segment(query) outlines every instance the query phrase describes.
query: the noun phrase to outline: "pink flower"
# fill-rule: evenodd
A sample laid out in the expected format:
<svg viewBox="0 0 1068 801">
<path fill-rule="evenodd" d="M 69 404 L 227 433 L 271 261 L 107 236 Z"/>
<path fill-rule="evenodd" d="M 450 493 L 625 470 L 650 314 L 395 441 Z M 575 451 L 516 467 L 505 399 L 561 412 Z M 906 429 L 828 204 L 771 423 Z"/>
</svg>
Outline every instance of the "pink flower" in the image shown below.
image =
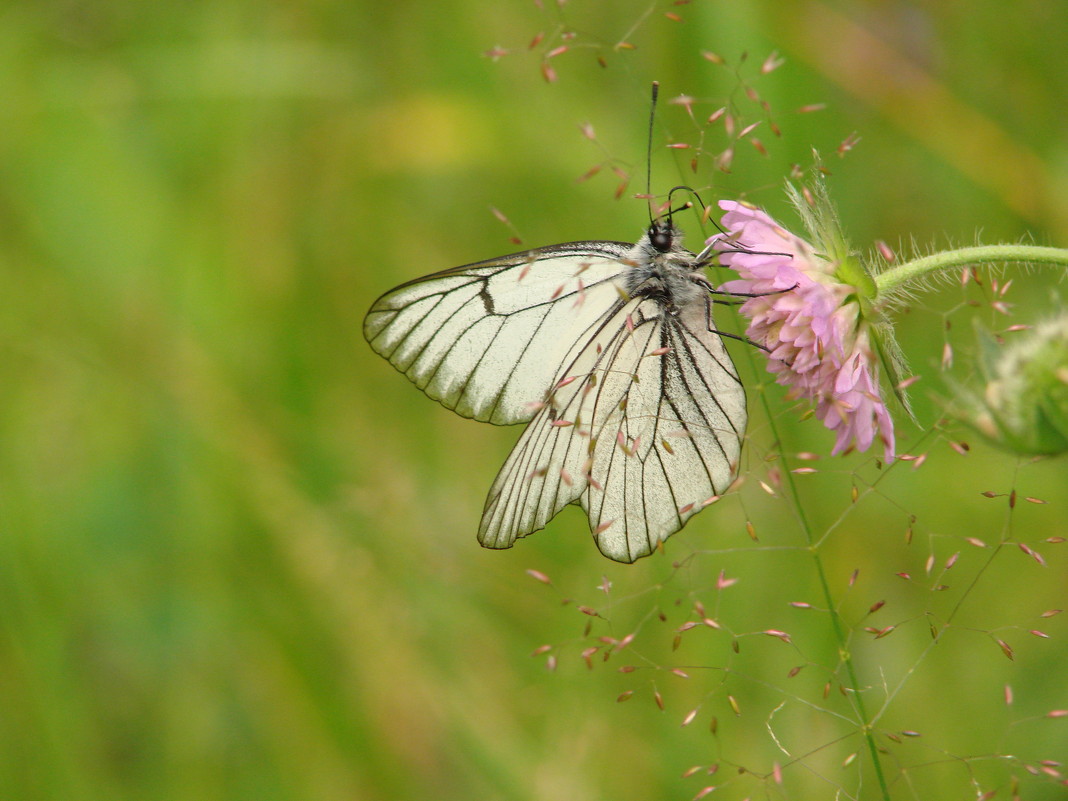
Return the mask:
<svg viewBox="0 0 1068 801">
<path fill-rule="evenodd" d="M 708 241 L 720 254 L 720 263 L 737 271 L 742 278 L 724 283 L 721 291 L 752 296 L 739 309 L 750 321 L 746 336 L 770 350 L 768 368 L 778 383 L 790 387 L 790 396 L 814 399 L 817 417 L 838 435 L 832 453 L 837 454 L 853 449 L 868 450 L 877 436 L 883 441 L 886 460 L 893 460 L 895 446 L 892 420 L 880 395 L 876 360 L 872 345 L 872 327 L 862 312 L 862 288 L 842 280 L 842 274 L 864 275 L 858 264 L 844 265 L 851 257 L 836 230 L 821 238 L 826 255 L 804 240 L 782 228 L 762 210 L 737 201 L 720 201 L 725 213 L 721 222 L 728 235 L 719 234 Z"/>
</svg>

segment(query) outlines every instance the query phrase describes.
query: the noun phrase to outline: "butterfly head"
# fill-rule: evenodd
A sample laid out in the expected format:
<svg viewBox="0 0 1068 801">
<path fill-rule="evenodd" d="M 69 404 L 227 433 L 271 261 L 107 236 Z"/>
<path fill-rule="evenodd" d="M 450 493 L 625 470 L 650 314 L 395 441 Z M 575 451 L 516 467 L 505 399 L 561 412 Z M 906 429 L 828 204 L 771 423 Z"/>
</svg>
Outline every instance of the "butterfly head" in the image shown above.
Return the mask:
<svg viewBox="0 0 1068 801">
<path fill-rule="evenodd" d="M 647 233 L 648 242 L 657 253 L 666 254 L 681 249 L 682 234 L 673 223 L 673 214 L 693 207 L 693 202 L 688 200 L 684 203 L 673 208 L 673 197 L 676 192 L 684 192 L 690 194 L 705 208 L 699 196 L 691 187 L 681 185 L 672 188 L 669 192 L 664 215 L 651 220 Z"/>
<path fill-rule="evenodd" d="M 669 220 L 656 219 L 650 224 L 647 234 L 650 245 L 659 253 L 665 253 L 669 252 L 673 249 L 678 233 Z"/>
</svg>

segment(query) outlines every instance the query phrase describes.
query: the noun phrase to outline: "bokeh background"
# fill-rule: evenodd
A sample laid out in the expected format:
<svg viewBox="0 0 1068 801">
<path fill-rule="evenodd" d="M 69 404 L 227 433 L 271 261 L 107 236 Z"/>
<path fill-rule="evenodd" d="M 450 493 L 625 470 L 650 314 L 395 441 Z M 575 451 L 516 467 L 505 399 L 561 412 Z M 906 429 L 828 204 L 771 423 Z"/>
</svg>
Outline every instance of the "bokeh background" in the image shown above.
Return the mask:
<svg viewBox="0 0 1068 801">
<path fill-rule="evenodd" d="M 1042 613 L 1065 606 L 1068 562 L 1055 538 L 1068 534 L 1065 461 L 1030 461 L 996 451 L 959 424 L 941 422 L 946 344 L 956 380 L 973 380 L 973 318 L 998 331 L 1054 312 L 1064 284 L 1049 271 L 1009 269 L 1011 317 L 992 310 L 993 286 L 943 284 L 898 313 L 899 337 L 920 381 L 913 389 L 919 426 L 898 415 L 901 451 L 927 460 L 880 465 L 870 453 L 827 459 L 833 436 L 787 401 L 744 345 L 731 346 L 752 394 L 745 486 L 694 520 L 662 553 L 628 567 L 599 556 L 576 509 L 508 552 L 483 551 L 474 540 L 484 495 L 518 432 L 463 420 L 426 399 L 363 343 L 362 315 L 376 296 L 405 279 L 527 246 L 587 238 L 634 240 L 642 230 L 649 83 L 695 98 L 693 121 L 682 104 L 660 104 L 652 160 L 654 192 L 686 181 L 711 200 L 743 194 L 794 226 L 781 181 L 820 151 L 846 228 L 861 249 L 881 239 L 902 254 L 983 240 L 1068 245 L 1068 5 L 1038 1 L 965 3 L 582 0 L 358 3 L 54 1 L 0 7 L 0 797 L 15 799 L 690 799 L 714 783 L 716 798 L 880 798 L 843 682 L 838 652 L 799 519 L 807 518 L 844 619 L 893 798 L 1066 797 L 1059 762 L 1068 757 L 1068 721 L 1047 714 L 1068 707 L 1064 620 Z M 712 163 L 729 142 L 707 115 L 724 104 L 755 130 L 739 141 L 730 175 Z M 815 474 L 797 474 L 798 502 L 786 480 L 799 452 L 822 454 Z M 678 628 L 707 615 L 723 627 L 687 631 L 672 651 Z M 696 174 L 687 167 L 696 150 L 665 149 L 667 142 L 703 143 Z M 703 232 L 695 218 L 683 222 L 695 244 Z M 636 634 L 625 649 L 600 640 Z"/>
</svg>

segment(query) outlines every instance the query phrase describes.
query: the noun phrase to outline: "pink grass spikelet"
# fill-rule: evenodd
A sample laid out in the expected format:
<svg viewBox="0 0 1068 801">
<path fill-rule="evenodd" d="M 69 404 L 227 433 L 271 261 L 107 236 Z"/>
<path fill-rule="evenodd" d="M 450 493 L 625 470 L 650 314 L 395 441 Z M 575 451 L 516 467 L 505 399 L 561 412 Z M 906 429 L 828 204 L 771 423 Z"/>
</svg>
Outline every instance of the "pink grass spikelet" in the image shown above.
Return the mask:
<svg viewBox="0 0 1068 801">
<path fill-rule="evenodd" d="M 526 574 L 532 578 L 546 585 L 551 585 L 552 583 L 551 579 L 543 572 L 533 569 L 527 569 Z"/>
<path fill-rule="evenodd" d="M 1006 642 L 997 638 L 996 641 L 1003 653 L 1009 660 L 1015 660 L 1014 652 L 1013 648 Z"/>
<path fill-rule="evenodd" d="M 602 165 L 595 165 L 589 169 L 581 176 L 576 181 L 576 183 L 582 183 L 596 176 L 602 170 Z"/>
<path fill-rule="evenodd" d="M 598 651 L 598 647 L 590 647 L 582 651 L 581 656 L 588 669 L 592 670 L 593 666 L 592 663 L 592 656 Z"/>
<path fill-rule="evenodd" d="M 728 694 L 727 698 L 728 702 L 736 716 L 741 716 L 741 711 L 739 703 L 733 695 Z"/>
<path fill-rule="evenodd" d="M 892 248 L 883 240 L 877 240 L 875 244 L 877 251 L 882 259 L 888 263 L 894 263 L 896 260 L 896 254 Z"/>
<path fill-rule="evenodd" d="M 1034 550 L 1024 543 L 1020 542 L 1018 546 L 1021 551 L 1029 556 L 1033 559 L 1040 565 L 1044 567 L 1046 566 L 1046 562 L 1044 558 L 1041 554 Z"/>
<path fill-rule="evenodd" d="M 740 139 L 745 137 L 754 130 L 760 125 L 762 121 L 757 121 L 746 126 L 740 130 L 737 136 Z"/>
<path fill-rule="evenodd" d="M 785 59 L 781 57 L 777 51 L 772 51 L 766 58 L 761 67 L 761 74 L 767 74 L 777 69 L 785 63 Z"/>
</svg>

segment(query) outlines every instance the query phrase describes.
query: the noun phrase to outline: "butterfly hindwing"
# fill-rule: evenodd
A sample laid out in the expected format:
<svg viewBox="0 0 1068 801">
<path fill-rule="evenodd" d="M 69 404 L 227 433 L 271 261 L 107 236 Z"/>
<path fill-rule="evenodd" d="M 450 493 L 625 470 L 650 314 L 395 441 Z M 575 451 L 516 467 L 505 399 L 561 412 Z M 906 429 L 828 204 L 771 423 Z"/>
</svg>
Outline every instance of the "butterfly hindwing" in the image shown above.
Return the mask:
<svg viewBox="0 0 1068 801">
<path fill-rule="evenodd" d="M 648 554 L 720 494 L 725 492 L 736 474 L 746 416 L 744 391 L 718 334 L 710 330 L 708 307 L 687 309 L 679 317 L 664 312 L 636 323 L 636 333 L 647 325 L 652 331 L 644 358 L 634 371 L 638 379 L 629 391 L 625 408 L 606 420 L 597 442 L 591 474 L 595 480 L 580 498 L 600 551 L 615 560 L 629 562 Z"/>
<path fill-rule="evenodd" d="M 513 450 L 490 490 L 479 534 L 480 543 L 489 547 L 508 547 L 517 539 L 541 528 L 566 504 L 577 502 L 586 510 L 600 551 L 618 561 L 630 562 L 649 553 L 728 486 L 735 475 L 746 416 L 744 393 L 718 334 L 712 331 L 708 300 L 674 314 L 656 299 L 638 298 L 612 308 L 571 351 L 565 366 L 542 406 Z"/>
</svg>

